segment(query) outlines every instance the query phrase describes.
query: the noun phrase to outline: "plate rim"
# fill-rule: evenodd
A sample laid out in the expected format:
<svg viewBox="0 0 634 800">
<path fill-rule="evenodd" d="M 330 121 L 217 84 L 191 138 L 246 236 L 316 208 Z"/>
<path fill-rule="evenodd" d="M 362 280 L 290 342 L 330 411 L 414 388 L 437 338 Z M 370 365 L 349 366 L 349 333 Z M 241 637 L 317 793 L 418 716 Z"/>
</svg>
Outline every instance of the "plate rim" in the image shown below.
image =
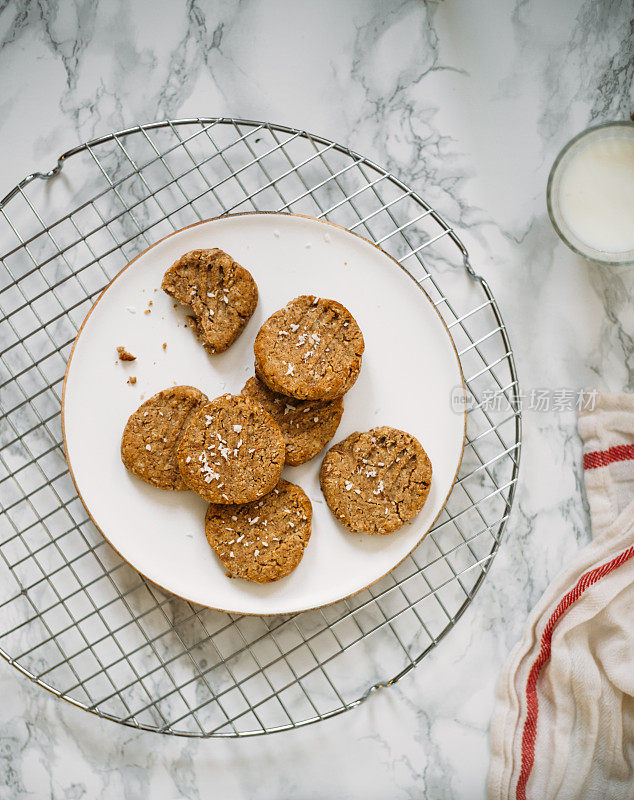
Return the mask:
<svg viewBox="0 0 634 800">
<path fill-rule="evenodd" d="M 70 476 L 80 501 L 91 521 L 103 538 L 122 560 L 143 578 L 167 594 L 197 606 L 222 613 L 258 617 L 271 617 L 304 613 L 331 606 L 363 592 L 383 579 L 404 562 L 419 546 L 431 531 L 445 508 L 457 481 L 465 450 L 467 421 L 467 402 L 464 403 L 462 438 L 459 458 L 452 481 L 435 517 L 409 551 L 387 571 L 363 587 L 334 600 L 305 608 L 281 612 L 250 612 L 225 609 L 191 600 L 163 586 L 125 558 L 97 523 L 86 503 L 78 485 L 69 455 L 66 436 L 65 413 L 65 403 L 68 377 L 75 349 L 86 324 L 98 304 L 115 281 L 139 259 L 159 244 L 175 235 L 204 224 L 221 220 L 242 217 L 262 217 L 267 216 L 294 217 L 331 226 L 358 238 L 375 248 L 409 277 L 437 315 L 446 332 L 456 357 L 463 395 L 466 400 L 466 384 L 458 350 L 447 324 L 425 289 L 399 261 L 376 243 L 349 229 L 332 221 L 292 212 L 262 210 L 223 214 L 192 223 L 167 234 L 146 247 L 118 271 L 100 292 L 82 321 L 73 342 L 64 373 L 60 411 L 63 449 Z"/>
</svg>

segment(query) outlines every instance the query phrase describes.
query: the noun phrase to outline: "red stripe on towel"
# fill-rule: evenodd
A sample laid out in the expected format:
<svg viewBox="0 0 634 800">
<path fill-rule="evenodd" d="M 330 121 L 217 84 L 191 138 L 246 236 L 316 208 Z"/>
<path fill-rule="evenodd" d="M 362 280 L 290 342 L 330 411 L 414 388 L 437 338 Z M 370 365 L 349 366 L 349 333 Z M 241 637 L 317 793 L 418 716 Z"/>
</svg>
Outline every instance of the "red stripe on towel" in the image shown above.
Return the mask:
<svg viewBox="0 0 634 800">
<path fill-rule="evenodd" d="M 617 445 L 605 450 L 591 452 L 584 454 L 583 461 L 583 467 L 587 470 L 602 467 L 618 461 L 634 460 L 634 444 L 629 444 L 625 445 Z"/>
<path fill-rule="evenodd" d="M 575 585 L 562 599 L 551 616 L 542 634 L 539 652 L 529 672 L 526 689 L 527 714 L 522 734 L 521 757 L 521 769 L 516 791 L 516 800 L 526 800 L 526 787 L 534 764 L 538 709 L 537 684 L 541 670 L 550 657 L 553 630 L 561 617 L 580 597 L 584 591 L 634 556 L 634 546 L 630 546 L 610 561 L 583 574 Z M 607 454 L 611 451 L 600 451 Z"/>
</svg>

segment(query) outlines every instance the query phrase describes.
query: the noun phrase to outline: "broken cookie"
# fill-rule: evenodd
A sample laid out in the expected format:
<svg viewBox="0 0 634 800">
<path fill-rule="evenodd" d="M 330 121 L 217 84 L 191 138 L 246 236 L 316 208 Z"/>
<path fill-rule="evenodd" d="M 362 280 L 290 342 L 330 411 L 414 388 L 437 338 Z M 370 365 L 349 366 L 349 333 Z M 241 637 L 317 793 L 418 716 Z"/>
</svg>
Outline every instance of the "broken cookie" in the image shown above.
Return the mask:
<svg viewBox="0 0 634 800">
<path fill-rule="evenodd" d="M 205 349 L 212 354 L 224 352 L 238 338 L 255 310 L 258 300 L 257 286 L 251 274 L 220 249 L 202 249 L 187 252 L 167 270 L 162 281 L 162 289 L 169 295 L 184 305 L 192 306 L 193 314 L 192 326 Z"/>
</svg>

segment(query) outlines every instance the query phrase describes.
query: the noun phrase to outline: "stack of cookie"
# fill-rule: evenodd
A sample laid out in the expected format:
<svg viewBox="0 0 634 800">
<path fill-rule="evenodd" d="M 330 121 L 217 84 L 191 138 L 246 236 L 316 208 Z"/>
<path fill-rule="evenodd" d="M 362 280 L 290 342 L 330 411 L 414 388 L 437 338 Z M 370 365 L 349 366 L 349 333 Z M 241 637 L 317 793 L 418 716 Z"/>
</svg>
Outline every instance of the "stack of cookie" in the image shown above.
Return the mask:
<svg viewBox="0 0 634 800">
<path fill-rule="evenodd" d="M 294 299 L 264 322 L 255 340 L 255 372 L 237 396 L 224 395 L 211 401 L 195 387 L 183 386 L 166 389 L 148 400 L 130 417 L 123 433 L 121 451 L 124 465 L 139 478 L 161 489 L 193 490 L 209 503 L 205 523 L 206 537 L 230 576 L 258 582 L 272 582 L 290 573 L 300 561 L 311 534 L 312 506 L 302 488 L 280 478 L 284 465 L 300 465 L 311 459 L 333 438 L 343 413 L 343 397 L 359 376 L 364 346 L 362 331 L 349 311 L 338 302 L 307 295 Z M 321 486 L 332 513 L 353 532 L 391 533 L 420 511 L 429 491 L 431 464 L 420 444 L 409 434 L 389 428 L 379 428 L 364 434 L 354 434 L 331 449 L 321 467 Z M 192 307 L 194 331 L 209 353 L 223 352 L 238 338 L 255 309 L 259 293 L 251 274 L 221 250 L 198 250 L 185 254 L 165 273 L 162 288 L 175 299 Z"/>
</svg>

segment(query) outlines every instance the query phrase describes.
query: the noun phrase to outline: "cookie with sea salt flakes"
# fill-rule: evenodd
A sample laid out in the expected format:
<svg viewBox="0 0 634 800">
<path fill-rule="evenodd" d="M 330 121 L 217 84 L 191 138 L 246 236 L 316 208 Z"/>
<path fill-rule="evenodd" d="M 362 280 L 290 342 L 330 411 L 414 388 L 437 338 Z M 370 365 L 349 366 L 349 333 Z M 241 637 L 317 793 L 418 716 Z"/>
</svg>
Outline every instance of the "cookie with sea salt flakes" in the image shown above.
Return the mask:
<svg viewBox="0 0 634 800">
<path fill-rule="evenodd" d="M 320 473 L 320 484 L 328 506 L 336 518 L 354 533 L 388 534 L 400 528 L 420 512 L 428 497 L 432 476 L 432 465 L 424 449 L 415 437 L 398 429 L 382 426 L 363 433 L 356 432 L 331 448 L 324 458 Z"/>
<path fill-rule="evenodd" d="M 301 560 L 311 534 L 312 507 L 309 499 L 300 487 L 281 479 L 275 488 L 261 500 L 237 506 L 210 504 L 205 517 L 205 531 L 208 541 L 225 568 L 229 577 L 236 577 L 260 583 L 272 582 L 284 577 L 294 570 Z"/>
<path fill-rule="evenodd" d="M 256 374 L 272 391 L 299 399 L 330 400 L 343 396 L 354 384 L 360 371 L 364 342 L 360 328 L 348 310 L 337 301 L 307 295 L 296 298 L 271 316 L 262 326 L 256 338 L 254 348 Z"/>
<path fill-rule="evenodd" d="M 238 338 L 255 310 L 258 300 L 257 285 L 249 272 L 220 249 L 202 249 L 191 251 L 183 255 L 165 272 L 161 288 L 180 303 L 191 306 L 194 313 L 194 325 L 197 336 L 208 352 L 212 354 L 223 352 Z"/>
<path fill-rule="evenodd" d="M 271 415 L 280 427 L 286 443 L 286 464 L 294 466 L 303 464 L 315 456 L 333 437 L 341 420 L 343 412 L 343 398 L 327 401 L 304 401 L 278 394 L 272 391 L 256 377 L 248 379 L 242 390 L 242 395 L 257 400 Z"/>
<path fill-rule="evenodd" d="M 189 386 L 176 386 L 161 391 L 146 401 L 130 417 L 124 429 L 121 444 L 121 455 L 123 463 L 128 470 L 144 481 L 158 488 L 169 490 L 186 490 L 188 487 L 181 477 L 176 458 L 176 450 L 187 427 L 201 405 L 207 402 L 207 397 L 196 388 Z"/>
<path fill-rule="evenodd" d="M 183 436 L 177 451 L 178 466 L 183 479 L 190 488 L 209 502 L 224 504 L 246 503 L 256 500 L 271 491 L 279 480 L 285 460 L 285 442 L 279 426 L 260 404 L 250 398 L 226 394 L 202 406 Z"/>
</svg>

